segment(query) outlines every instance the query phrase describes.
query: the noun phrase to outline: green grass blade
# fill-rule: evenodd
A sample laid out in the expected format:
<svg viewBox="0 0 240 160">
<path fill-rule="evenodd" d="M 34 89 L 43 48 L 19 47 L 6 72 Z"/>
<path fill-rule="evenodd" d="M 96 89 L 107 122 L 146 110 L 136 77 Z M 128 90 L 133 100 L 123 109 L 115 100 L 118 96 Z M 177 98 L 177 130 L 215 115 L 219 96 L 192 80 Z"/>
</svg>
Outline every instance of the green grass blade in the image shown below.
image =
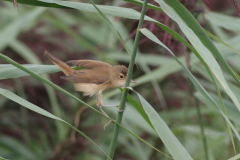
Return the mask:
<svg viewBox="0 0 240 160">
<path fill-rule="evenodd" d="M 151 122 L 155 130 L 166 147 L 173 157 L 173 159 L 184 160 L 192 160 L 192 158 L 186 150 L 178 140 L 166 124 L 161 118 L 158 114 L 148 102 L 138 93 L 132 89 L 131 90 L 137 94 L 143 107 Z"/>
<path fill-rule="evenodd" d="M 207 92 L 197 80 L 191 73 L 174 54 L 170 49 L 165 46 L 162 42 L 158 40 L 156 36 L 152 34 L 149 30 L 145 29 L 141 29 L 140 31 L 147 37 L 153 41 L 157 43 L 169 51 L 172 56 L 178 63 L 183 69 L 187 74 L 190 79 L 194 85 L 206 99 L 214 104 L 219 110 L 227 122 L 231 127 L 234 132 L 237 136 L 240 142 L 240 136 L 236 129 L 235 128 L 229 120 L 228 118 L 222 111 L 217 104 Z M 220 99 L 221 101 L 221 98 Z"/>
<path fill-rule="evenodd" d="M 17 40 L 12 40 L 14 41 L 10 42 L 10 47 L 14 50 L 21 56 L 25 59 L 30 63 L 36 63 L 41 64 L 41 60 L 24 44 L 21 42 Z M 47 92 L 51 106 L 52 109 L 54 114 L 59 117 L 63 117 L 67 116 L 65 114 L 60 107 L 59 103 L 58 102 L 57 97 L 53 89 L 49 86 L 43 83 L 44 86 Z M 58 130 L 58 136 L 60 141 L 64 140 L 66 138 L 68 130 L 65 129 L 64 124 L 60 123 L 61 122 L 56 121 L 56 125 Z M 43 75 L 46 79 L 50 79 L 48 75 Z M 11 72 L 10 70 L 9 72 Z M 17 72 L 16 74 L 18 74 Z"/>
<path fill-rule="evenodd" d="M 220 70 L 216 72 L 222 71 L 221 70 L 219 66 L 218 68 L 218 65 L 213 64 L 216 63 L 210 55 L 211 53 L 219 59 L 219 60 L 233 77 L 238 84 L 240 85 L 240 81 L 239 80 L 232 71 L 228 64 L 207 35 L 202 28 L 195 18 L 191 14 L 179 1 L 175 0 L 166 0 L 167 4 L 162 0 L 158 0 L 159 3 L 163 10 L 174 20 L 178 23 L 180 27 L 192 44 L 199 52 L 202 56 L 204 56 L 204 52 L 200 52 L 203 48 L 203 47 L 207 49 L 205 49 L 205 54 L 207 54 L 209 60 L 211 57 L 211 66 L 209 62 L 208 65 L 212 67 L 209 68 L 216 67 Z M 227 88 L 226 91 L 232 99 L 236 104 L 240 111 L 240 108 L 239 103 L 236 99 L 234 95 L 229 91 L 228 86 L 223 77 L 219 72 L 217 76 L 217 79 L 219 76 L 219 79 L 224 85 Z M 216 70 L 212 72 L 215 74 Z M 207 59 L 204 60 L 207 62 Z M 198 42 L 196 41 L 200 41 L 200 43 Z M 188 29 L 190 28 L 191 30 Z M 192 34 L 191 32 L 192 29 Z"/>
<path fill-rule="evenodd" d="M 0 64 L 0 79 L 19 78 L 17 77 L 29 76 L 30 74 L 25 72 L 18 68 L 10 64 Z M 24 64 L 26 65 L 21 65 L 28 69 L 38 74 L 50 73 L 59 72 L 60 70 L 57 66 L 53 65 L 44 65 L 28 64 Z"/>
<path fill-rule="evenodd" d="M 211 107 L 215 106 L 219 111 L 224 118 L 228 124 L 232 129 L 239 141 L 240 141 L 240 136 L 237 130 L 233 125 L 226 115 L 224 113 L 217 104 L 212 98 L 210 99 L 207 97 L 201 94 L 201 95 L 197 93 L 195 93 L 195 96 L 203 102 L 207 104 L 211 104 L 208 106 Z"/>
<path fill-rule="evenodd" d="M 132 51 L 131 58 L 129 62 L 128 70 L 127 73 L 126 82 L 124 85 L 125 87 L 129 87 L 135 61 L 138 47 L 141 35 L 141 33 L 138 29 L 142 28 L 146 11 L 148 0 L 144 0 L 143 6 L 141 12 L 140 20 L 139 20 L 136 34 Z M 115 151 L 117 141 L 119 130 L 119 126 L 115 124 L 114 128 L 110 145 L 109 152 L 108 152 L 110 157 L 113 158 Z M 128 91 L 127 89 L 124 89 L 122 93 L 121 101 L 119 107 L 120 110 L 123 110 L 127 99 Z M 116 122 L 121 123 L 123 115 L 123 112 L 118 112 L 116 119 Z M 125 47 L 125 45 L 123 39 L 122 41 Z M 120 37 L 120 34 L 119 35 Z"/>
<path fill-rule="evenodd" d="M 210 32 L 205 29 L 204 30 L 208 36 L 221 43 L 235 52 L 239 54 L 240 54 L 240 52 L 235 49 L 226 43 L 218 37 L 214 35 Z"/>
<path fill-rule="evenodd" d="M 235 155 L 234 157 L 227 159 L 230 160 L 239 160 L 240 158 L 240 154 Z"/>
<path fill-rule="evenodd" d="M 129 93 L 127 97 L 128 100 L 135 108 L 141 115 L 149 125 L 150 126 L 154 129 L 154 128 L 149 118 L 139 103 L 134 99 L 132 97 Z"/>
<path fill-rule="evenodd" d="M 52 4 L 47 3 L 43 1 L 33 0 L 18 0 L 17 3 L 22 4 L 36 6 L 43 7 L 47 7 L 58 8 L 71 9 L 71 8 L 56 4 L 52 3 Z M 12 2 L 12 0 L 3 0 L 6 1 Z"/>
<path fill-rule="evenodd" d="M 240 84 L 240 82 L 226 62 L 213 44 L 210 39 L 206 34 L 198 23 L 194 18 L 182 4 L 175 0 L 172 1 L 166 0 L 169 4 L 168 6 L 163 0 L 158 0 L 162 8 L 171 18 L 177 22 L 181 29 L 187 37 L 192 44 L 196 49 L 207 64 L 217 79 L 223 87 L 236 106 L 239 110 L 240 112 L 240 104 L 238 100 L 234 94 L 229 87 L 224 77 L 221 69 L 217 62 L 213 56 L 214 55 L 217 57 L 232 75 L 239 84 Z"/>
<path fill-rule="evenodd" d="M 133 19 L 139 19 L 140 17 L 140 13 L 132 9 L 128 8 L 119 7 L 111 6 L 107 6 L 95 5 L 101 12 L 103 14 L 121 17 Z M 93 6 L 90 4 L 83 3 L 77 2 L 71 2 L 63 1 L 53 2 L 45 0 L 47 1 L 45 2 L 50 4 L 53 3 L 79 10 L 91 12 L 95 13 L 99 13 L 97 9 Z M 155 22 L 156 26 L 157 25 L 166 31 L 174 37 L 179 40 L 183 43 L 190 49 L 194 52 L 196 52 L 196 50 L 185 40 L 177 33 L 175 31 L 161 23 L 156 21 L 153 19 L 147 16 L 146 15 L 144 19 L 150 21 Z M 107 20 L 105 20 L 109 23 L 111 21 Z M 120 36 L 121 40 L 123 39 Z M 109 25 L 113 26 L 112 24 Z"/>
<path fill-rule="evenodd" d="M 139 0 L 124 0 L 124 1 L 134 4 L 141 6 L 143 5 L 143 1 Z M 147 4 L 147 8 L 154 9 L 152 10 L 157 10 L 163 12 L 163 10 L 159 7 L 149 3 Z"/>
<path fill-rule="evenodd" d="M 9 160 L 7 159 L 0 157 L 0 160 Z"/>
<path fill-rule="evenodd" d="M 208 11 L 206 18 L 207 16 L 207 19 L 209 14 L 214 16 L 218 15 L 217 16 L 218 19 L 222 19 L 218 22 L 218 26 L 223 27 L 223 28 L 227 26 L 230 26 L 227 28 L 226 29 L 232 30 L 233 27 L 228 25 L 231 24 L 235 27 L 234 28 L 238 29 L 239 30 L 238 24 L 235 24 L 236 20 L 239 21 L 239 19 L 234 17 L 223 15 L 219 15 L 216 13 L 211 12 L 209 13 Z M 221 43 L 235 52 L 240 54 L 240 52 L 235 49 L 226 43 L 218 37 L 214 35 L 205 29 L 204 30 L 208 36 Z M 172 32 L 166 25 L 164 28 L 164 25 L 158 22 L 155 22 L 155 24 L 156 24 L 160 27 L 166 31 L 176 38 L 175 35 L 172 35 L 171 32 Z M 123 0 L 125 1 L 142 6 L 143 2 L 139 0 Z M 154 10 L 163 11 L 162 8 L 156 6 L 151 4 L 152 5 L 148 5 L 147 7 Z M 183 43 L 189 47 L 193 48 L 193 47 L 186 42 Z M 216 18 L 212 18 L 208 20 L 211 22 L 212 22 L 212 19 L 216 19 Z M 221 22 L 227 22 L 227 25 Z M 215 24 L 215 20 L 213 23 Z M 225 17 L 224 18 L 224 19 L 221 18 Z M 185 44 L 186 43 L 188 44 Z"/>
<path fill-rule="evenodd" d="M 58 6 L 60 8 L 68 8 L 77 9 L 85 11 L 93 12 L 98 13 L 97 10 L 94 10 L 93 6 L 89 5 L 91 4 L 86 4 L 78 2 L 76 3 L 79 5 L 75 6 L 76 5 L 71 2 L 69 3 L 67 2 L 66 4 L 63 0 L 63 3 L 59 2 L 58 4 L 53 2 L 47 1 L 46 2 L 42 1 L 43 2 L 37 1 L 23 0 L 19 0 L 18 3 L 37 6 L 54 7 Z M 133 19 L 139 19 L 140 15 L 140 13 L 132 9 L 120 7 L 110 6 L 106 6 L 95 5 L 105 14 L 120 17 L 128 18 Z M 176 31 L 171 31 L 169 27 L 165 26 L 159 22 L 156 21 L 147 16 L 146 15 L 145 19 L 153 22 L 176 38 L 178 39 L 179 38 L 175 37 L 177 35 L 170 32 L 174 32 Z M 227 44 L 223 41 L 209 32 L 206 32 L 208 35 L 217 41 L 223 44 L 234 51 L 238 53 L 240 53 L 239 52 L 229 45 Z M 124 0 L 131 3 L 143 6 L 142 5 L 143 2 L 138 0 Z M 148 8 L 160 11 L 162 11 L 162 9 L 161 8 L 154 5 L 148 4 Z M 185 42 L 183 43 L 192 49 L 191 45 L 189 44 L 184 40 Z M 111 12 L 111 10 L 114 10 L 114 12 Z M 6 1 L 10 1 L 12 0 L 8 0 Z"/>
<path fill-rule="evenodd" d="M 50 113 L 35 105 L 25 100 L 11 92 L 7 90 L 3 89 L 0 88 L 0 94 L 13 101 L 33 111 L 47 117 L 64 122 L 65 123 L 70 127 L 75 130 L 87 139 L 94 145 L 103 153 L 109 158 L 107 154 L 95 143 L 87 136 L 82 132 L 77 129 L 65 121 L 58 117 Z"/>
</svg>

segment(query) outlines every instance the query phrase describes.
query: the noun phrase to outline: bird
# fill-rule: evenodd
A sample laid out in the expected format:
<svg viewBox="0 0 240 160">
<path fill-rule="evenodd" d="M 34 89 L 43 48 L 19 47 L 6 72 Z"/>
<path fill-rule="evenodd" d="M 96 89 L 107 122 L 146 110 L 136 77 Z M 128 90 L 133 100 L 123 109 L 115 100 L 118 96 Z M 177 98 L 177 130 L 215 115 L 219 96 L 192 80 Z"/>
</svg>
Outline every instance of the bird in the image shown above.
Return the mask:
<svg viewBox="0 0 240 160">
<path fill-rule="evenodd" d="M 117 65 L 113 66 L 105 62 L 96 60 L 72 60 L 65 62 L 58 59 L 51 54 L 45 50 L 44 54 L 52 63 L 58 66 L 65 75 L 59 78 L 66 80 L 71 81 L 74 85 L 75 90 L 78 91 L 83 92 L 83 96 L 90 96 L 96 95 L 97 99 L 97 103 L 96 104 L 99 109 L 105 116 L 109 117 L 102 108 L 104 106 L 114 106 L 118 107 L 118 112 L 121 112 L 125 110 L 119 110 L 119 105 L 104 105 L 101 97 L 104 90 L 117 88 L 124 87 L 126 82 L 127 75 L 128 69 L 125 65 Z M 104 129 L 111 123 L 114 121 L 110 120 L 109 122 L 104 125 Z M 81 70 L 76 70 L 71 67 L 81 68 Z M 131 79 L 130 82 L 137 83 Z"/>
</svg>

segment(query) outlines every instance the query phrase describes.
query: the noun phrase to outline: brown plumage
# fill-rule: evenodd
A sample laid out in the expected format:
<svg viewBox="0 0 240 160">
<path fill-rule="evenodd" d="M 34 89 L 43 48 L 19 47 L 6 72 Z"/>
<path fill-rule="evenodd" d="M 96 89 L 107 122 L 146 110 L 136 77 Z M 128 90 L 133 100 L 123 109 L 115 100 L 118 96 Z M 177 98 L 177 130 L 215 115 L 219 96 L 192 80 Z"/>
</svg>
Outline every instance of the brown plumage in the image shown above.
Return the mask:
<svg viewBox="0 0 240 160">
<path fill-rule="evenodd" d="M 91 96 L 97 93 L 107 89 L 123 87 L 125 85 L 127 73 L 128 70 L 127 67 L 120 65 L 115 66 L 111 66 L 110 64 L 100 61 L 90 60 L 72 60 L 65 63 L 59 60 L 49 53 L 45 51 L 45 56 L 61 69 L 65 74 L 67 76 L 63 76 L 60 78 L 73 82 L 75 87 L 75 90 L 80 91 L 84 93 L 84 96 Z M 86 69 L 79 70 L 75 70 L 70 67 L 75 67 L 73 66 L 78 67 L 84 68 Z"/>
<path fill-rule="evenodd" d="M 84 96 L 91 96 L 95 94 L 97 94 L 97 105 L 103 114 L 104 113 L 107 117 L 107 115 L 102 109 L 103 103 L 101 99 L 102 91 L 107 90 L 105 89 L 110 89 L 122 87 L 125 85 L 128 69 L 126 66 L 120 65 L 113 66 L 107 63 L 101 61 L 91 60 L 72 60 L 65 63 L 59 60 L 55 57 L 49 53 L 45 51 L 45 56 L 56 65 L 64 72 L 66 76 L 63 76 L 60 78 L 73 82 L 76 91 L 84 92 L 83 93 Z M 71 67 L 76 67 L 85 68 L 80 70 L 75 70 Z M 131 80 L 131 82 L 135 83 L 135 81 Z"/>
</svg>

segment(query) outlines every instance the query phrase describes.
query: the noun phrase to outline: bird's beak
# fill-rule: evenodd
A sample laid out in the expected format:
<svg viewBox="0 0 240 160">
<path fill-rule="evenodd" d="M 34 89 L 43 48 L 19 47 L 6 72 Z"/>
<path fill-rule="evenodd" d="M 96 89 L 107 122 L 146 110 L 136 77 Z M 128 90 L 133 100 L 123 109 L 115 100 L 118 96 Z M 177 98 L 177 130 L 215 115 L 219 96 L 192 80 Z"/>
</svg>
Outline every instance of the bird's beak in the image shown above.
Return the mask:
<svg viewBox="0 0 240 160">
<path fill-rule="evenodd" d="M 137 84 L 137 82 L 131 79 L 130 82 Z"/>
</svg>

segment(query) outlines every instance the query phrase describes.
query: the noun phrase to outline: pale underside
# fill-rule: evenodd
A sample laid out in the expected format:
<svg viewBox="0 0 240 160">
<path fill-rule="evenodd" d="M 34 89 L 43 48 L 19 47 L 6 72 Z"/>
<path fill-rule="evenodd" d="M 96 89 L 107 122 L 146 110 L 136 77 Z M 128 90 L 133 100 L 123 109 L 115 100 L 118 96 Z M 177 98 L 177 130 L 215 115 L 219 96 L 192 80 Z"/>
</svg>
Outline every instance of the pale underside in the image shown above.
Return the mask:
<svg viewBox="0 0 240 160">
<path fill-rule="evenodd" d="M 103 84 L 99 84 L 87 83 L 74 83 L 75 90 L 78 91 L 83 92 L 83 95 L 86 96 L 90 96 L 90 97 L 95 94 L 99 92 L 101 92 L 107 89 L 122 87 L 125 85 L 125 82 L 121 81 L 120 80 L 119 84 L 112 85 L 111 83 L 111 85 L 107 82 Z M 109 87 L 110 85 L 112 87 Z"/>
</svg>

